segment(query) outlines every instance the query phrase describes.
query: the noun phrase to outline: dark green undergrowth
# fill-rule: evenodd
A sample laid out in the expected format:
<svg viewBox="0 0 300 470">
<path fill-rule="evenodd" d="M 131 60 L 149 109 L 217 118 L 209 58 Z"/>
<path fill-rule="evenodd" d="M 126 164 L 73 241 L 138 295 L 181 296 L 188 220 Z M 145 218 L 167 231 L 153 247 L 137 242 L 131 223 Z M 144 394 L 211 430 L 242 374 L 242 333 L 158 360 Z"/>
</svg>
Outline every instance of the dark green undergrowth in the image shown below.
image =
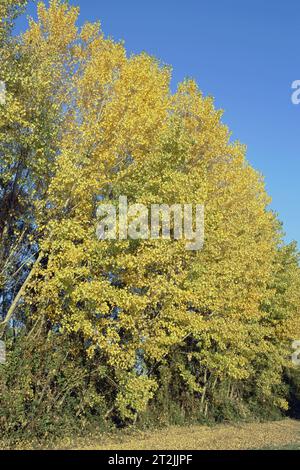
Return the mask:
<svg viewBox="0 0 300 470">
<path fill-rule="evenodd" d="M 43 331 L 33 332 L 30 336 L 22 334 L 16 338 L 9 338 L 7 342 L 8 349 L 7 364 L 0 367 L 0 438 L 11 442 L 34 438 L 38 441 L 73 435 L 82 436 L 96 429 L 100 431 L 106 431 L 111 427 L 111 423 L 106 420 L 107 402 L 105 398 L 110 392 L 110 388 L 105 379 L 105 368 L 102 367 L 100 358 L 91 361 L 87 359 L 83 349 L 84 345 L 79 338 L 71 338 L 55 333 L 51 330 L 46 331 L 43 324 Z"/>
<path fill-rule="evenodd" d="M 194 392 L 186 385 L 176 367 L 176 357 L 171 360 L 166 359 L 153 373 L 160 386 L 144 413 L 138 414 L 136 421 L 122 421 L 114 405 L 116 390 L 113 372 L 107 365 L 106 359 L 98 352 L 92 359 L 86 356 L 86 344 L 80 336 L 68 336 L 43 321 L 28 329 L 9 331 L 6 337 L 7 350 L 7 364 L 0 366 L 0 439 L 3 446 L 12 447 L 21 442 L 31 442 L 33 447 L 54 445 L 62 438 L 93 437 L 118 430 L 159 428 L 171 425 L 204 424 L 211 425 L 226 422 L 241 422 L 275 420 L 282 418 L 283 414 L 269 403 L 260 401 L 251 386 L 245 387 L 242 395 L 228 396 L 228 383 L 218 383 L 213 390 L 208 390 L 205 401 L 201 400 L 201 395 Z M 292 413 L 299 405 L 299 391 L 300 387 L 299 371 L 288 371 L 285 378 L 285 385 L 289 391 Z"/>
</svg>

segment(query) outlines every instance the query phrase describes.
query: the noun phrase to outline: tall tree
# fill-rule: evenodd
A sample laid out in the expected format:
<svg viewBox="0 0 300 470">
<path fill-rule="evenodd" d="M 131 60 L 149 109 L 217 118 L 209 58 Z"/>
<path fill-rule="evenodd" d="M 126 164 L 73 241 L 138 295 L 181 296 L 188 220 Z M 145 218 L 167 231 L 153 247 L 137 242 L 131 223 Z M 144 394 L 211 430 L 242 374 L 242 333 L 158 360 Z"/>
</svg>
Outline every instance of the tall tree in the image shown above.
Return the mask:
<svg viewBox="0 0 300 470">
<path fill-rule="evenodd" d="M 8 315 L 18 312 L 32 319 L 44 316 L 49 327 L 80 337 L 89 357 L 100 353 L 110 385 L 114 383 L 113 406 L 123 419 L 134 418 L 145 409 L 161 384 L 158 369 L 164 363 L 181 382 L 181 386 L 195 397 L 200 411 L 207 415 L 223 395 L 225 400 L 244 400 L 251 395 L 278 408 L 286 408 L 281 376 L 287 363 L 287 349 L 294 333 L 290 319 L 299 323 L 298 266 L 293 257 L 292 269 L 286 271 L 290 248 L 281 249 L 281 233 L 275 215 L 268 210 L 269 198 L 265 190 L 263 179 L 246 161 L 246 148 L 238 142 L 231 143 L 229 130 L 222 122 L 222 112 L 215 109 L 213 99 L 204 97 L 192 80 L 180 84 L 175 95 L 170 93 L 170 70 L 145 53 L 127 58 L 124 46 L 104 37 L 98 24 L 87 23 L 81 28 L 76 27 L 79 10 L 56 0 L 51 0 L 49 7 L 39 4 L 37 21 L 31 21 L 29 29 L 13 48 L 3 72 L 8 92 L 7 105 L 1 109 L 3 170 L 3 200 L 9 200 L 7 212 L 3 214 L 3 252 L 11 253 L 12 242 L 30 225 L 30 248 L 41 251 L 33 270 L 14 299 Z M 202 251 L 186 250 L 186 240 L 98 240 L 96 234 L 96 212 L 99 201 L 117 205 L 121 195 L 127 196 L 129 203 L 156 204 L 203 204 L 205 208 L 205 244 Z M 280 275 L 288 271 L 288 282 Z M 282 292 L 281 282 L 288 284 Z"/>
</svg>

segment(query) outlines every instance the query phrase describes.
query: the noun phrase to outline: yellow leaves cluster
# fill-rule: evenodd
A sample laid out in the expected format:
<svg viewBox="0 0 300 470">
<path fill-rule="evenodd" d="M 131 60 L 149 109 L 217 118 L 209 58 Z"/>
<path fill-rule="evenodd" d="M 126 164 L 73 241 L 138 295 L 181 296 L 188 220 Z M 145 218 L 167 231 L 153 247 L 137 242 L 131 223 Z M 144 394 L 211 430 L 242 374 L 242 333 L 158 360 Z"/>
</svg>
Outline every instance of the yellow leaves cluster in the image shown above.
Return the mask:
<svg viewBox="0 0 300 470">
<path fill-rule="evenodd" d="M 154 380 L 151 380 L 143 376 L 139 377 L 132 375 L 125 379 L 121 380 L 121 388 L 117 396 L 116 403 L 120 411 L 121 415 L 125 418 L 133 419 L 137 416 L 135 415 L 144 412 L 150 399 L 152 398 L 157 387 L 157 385 Z"/>
<path fill-rule="evenodd" d="M 262 310 L 274 272 L 274 261 L 280 237 L 275 218 L 267 209 L 269 201 L 261 176 L 250 167 L 245 158 L 245 147 L 238 143 L 231 143 L 229 130 L 221 122 L 222 112 L 215 110 L 213 99 L 204 97 L 194 82 L 189 80 L 181 84 L 173 96 L 170 92 L 170 70 L 145 53 L 127 58 L 124 46 L 104 37 L 98 24 L 86 24 L 80 31 L 76 25 L 78 10 L 56 0 L 52 0 L 48 9 L 41 3 L 38 8 L 38 21 L 32 23 L 23 38 L 23 47 L 40 65 L 34 76 L 38 84 L 34 91 L 40 97 L 47 95 L 59 116 L 59 134 L 49 187 L 45 199 L 36 206 L 36 217 L 42 236 L 41 245 L 46 255 L 32 286 L 37 310 L 70 332 L 80 332 L 87 342 L 90 356 L 100 348 L 116 375 L 121 374 L 117 404 L 123 417 L 132 418 L 132 408 L 138 412 L 144 410 L 157 385 L 153 378 L 133 372 L 140 353 L 150 369 L 191 337 L 198 341 L 199 371 L 204 366 L 219 380 L 224 379 L 240 382 L 254 375 L 256 359 L 273 352 L 266 338 L 270 337 L 269 314 Z M 97 241 L 95 211 L 100 200 L 117 203 L 119 195 L 126 195 L 131 203 L 205 204 L 205 249 L 199 253 L 188 252 L 183 242 L 149 241 Z M 202 393 L 203 385 L 182 368 L 181 376 L 195 392 Z M 263 394 L 267 395 L 277 381 L 278 371 L 269 372 Z M 11 102 L 7 117 L 17 114 L 21 120 L 25 117 L 18 102 Z M 274 336 L 283 335 L 284 328 L 288 328 L 287 341 L 293 326 L 283 321 Z M 43 147 L 37 150 L 43 156 Z"/>
</svg>

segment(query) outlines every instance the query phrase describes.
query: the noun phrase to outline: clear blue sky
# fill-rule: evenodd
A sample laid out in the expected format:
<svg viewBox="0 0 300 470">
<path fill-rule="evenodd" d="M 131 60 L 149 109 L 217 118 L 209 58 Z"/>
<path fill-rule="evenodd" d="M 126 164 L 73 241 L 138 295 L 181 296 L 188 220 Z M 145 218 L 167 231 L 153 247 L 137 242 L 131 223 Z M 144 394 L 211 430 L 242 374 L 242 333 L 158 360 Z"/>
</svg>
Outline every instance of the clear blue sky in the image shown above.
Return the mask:
<svg viewBox="0 0 300 470">
<path fill-rule="evenodd" d="M 296 106 L 291 103 L 291 83 L 300 78 L 300 4 L 298 0 L 109 0 L 73 0 L 69 3 L 81 6 L 81 22 L 100 19 L 104 33 L 117 40 L 124 39 L 128 53 L 146 50 L 174 68 L 172 86 L 176 90 L 176 84 L 186 77 L 194 77 L 204 94 L 215 96 L 216 106 L 225 110 L 224 121 L 232 130 L 234 139 L 238 139 L 248 146 L 248 159 L 254 167 L 264 174 L 268 192 L 273 197 L 272 207 L 279 215 L 284 224 L 287 240 L 300 240 L 300 208 L 299 204 L 300 188 L 300 105 Z M 25 21 L 20 19 L 17 29 L 24 29 Z"/>
</svg>

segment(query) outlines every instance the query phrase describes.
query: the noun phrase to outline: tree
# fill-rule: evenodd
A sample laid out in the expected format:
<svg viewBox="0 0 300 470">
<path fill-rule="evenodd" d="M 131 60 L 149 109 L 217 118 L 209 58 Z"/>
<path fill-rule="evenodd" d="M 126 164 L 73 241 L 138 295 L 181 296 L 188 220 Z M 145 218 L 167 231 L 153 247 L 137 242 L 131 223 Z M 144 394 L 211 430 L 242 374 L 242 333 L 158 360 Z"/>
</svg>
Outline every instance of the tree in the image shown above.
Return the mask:
<svg viewBox="0 0 300 470">
<path fill-rule="evenodd" d="M 231 143 L 229 130 L 222 122 L 222 112 L 215 109 L 213 99 L 203 96 L 194 82 L 186 79 L 174 95 L 170 91 L 170 70 L 145 53 L 127 58 L 123 44 L 104 38 L 99 25 L 87 23 L 80 29 L 76 26 L 79 10 L 56 0 L 52 0 L 48 9 L 42 4 L 38 5 L 38 22 L 31 21 L 29 29 L 13 49 L 19 75 L 11 83 L 9 79 L 13 61 L 7 63 L 5 80 L 8 85 L 8 104 L 2 111 L 6 131 L 3 135 L 3 167 L 8 187 L 14 182 L 14 200 L 21 200 L 24 208 L 12 216 L 3 215 L 4 227 L 19 227 L 20 219 L 31 225 L 30 250 L 41 253 L 11 305 L 8 318 L 15 313 L 33 321 L 44 318 L 49 331 L 59 331 L 71 338 L 78 337 L 89 359 L 98 358 L 105 369 L 104 378 L 115 389 L 107 397 L 112 413 L 117 413 L 122 420 L 135 419 L 163 389 L 162 371 L 168 368 L 170 376 L 176 378 L 176 398 L 184 408 L 184 397 L 191 396 L 199 413 L 205 416 L 223 416 L 228 403 L 246 413 L 257 405 L 285 409 L 287 405 L 282 378 L 289 344 L 294 333 L 290 318 L 299 324 L 298 265 L 289 248 L 281 248 L 281 233 L 276 217 L 268 208 L 270 200 L 265 190 L 263 179 L 246 161 L 246 148 L 238 142 Z M 117 205 L 121 195 L 126 195 L 129 203 L 156 204 L 203 204 L 205 208 L 205 245 L 203 250 L 187 251 L 185 240 L 102 240 L 96 237 L 96 211 L 100 201 Z M 9 248 L 20 233 L 14 228 L 7 238 Z"/>
<path fill-rule="evenodd" d="M 62 56 L 68 52 L 62 43 L 57 43 L 51 52 L 41 48 L 37 51 L 32 43 L 26 39 L 26 35 L 20 38 L 11 37 L 10 32 L 14 19 L 27 2 L 6 2 L 1 8 L 6 8 L 5 33 L 1 47 L 1 79 L 6 85 L 6 101 L 0 107 L 0 148 L 1 164 L 0 187 L 0 237 L 1 307 L 2 315 L 8 322 L 25 290 L 22 286 L 24 282 L 26 287 L 29 280 L 28 275 L 38 256 L 40 238 L 42 231 L 36 224 L 36 215 L 39 204 L 46 196 L 57 152 L 58 135 L 62 125 L 64 100 L 62 93 L 64 85 L 62 64 L 67 65 Z"/>
</svg>

